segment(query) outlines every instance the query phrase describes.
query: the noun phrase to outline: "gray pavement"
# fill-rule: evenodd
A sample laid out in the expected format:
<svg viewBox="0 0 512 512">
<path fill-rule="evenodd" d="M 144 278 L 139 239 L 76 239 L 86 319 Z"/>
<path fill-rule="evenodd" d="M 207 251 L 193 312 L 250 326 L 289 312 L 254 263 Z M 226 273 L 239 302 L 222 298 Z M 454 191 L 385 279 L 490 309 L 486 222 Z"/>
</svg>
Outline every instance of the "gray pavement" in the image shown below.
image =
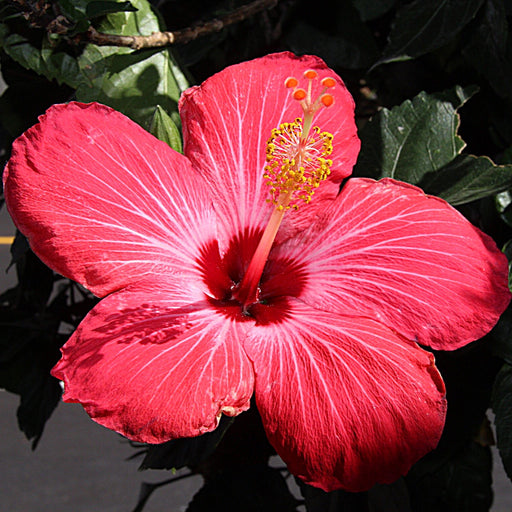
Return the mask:
<svg viewBox="0 0 512 512">
<path fill-rule="evenodd" d="M 0 512 L 131 512 L 137 503 L 141 483 L 163 481 L 173 476 L 170 472 L 158 471 L 137 472 L 140 460 L 127 460 L 134 452 L 126 440 L 114 433 L 94 423 L 78 404 L 61 404 L 48 422 L 42 438 L 36 450 L 32 452 L 29 444 L 17 427 L 15 413 L 17 405 L 17 397 L 7 392 L 0 392 L 0 461 Z M 144 508 L 144 512 L 184 512 L 193 495 L 202 486 L 202 477 L 194 476 L 157 489 Z"/>
<path fill-rule="evenodd" d="M 16 285 L 17 280 L 15 270 L 13 267 L 7 271 L 7 267 L 10 261 L 10 244 L 8 239 L 15 235 L 15 228 L 10 218 L 4 205 L 0 211 L 0 293 L 11 287 Z"/>
</svg>

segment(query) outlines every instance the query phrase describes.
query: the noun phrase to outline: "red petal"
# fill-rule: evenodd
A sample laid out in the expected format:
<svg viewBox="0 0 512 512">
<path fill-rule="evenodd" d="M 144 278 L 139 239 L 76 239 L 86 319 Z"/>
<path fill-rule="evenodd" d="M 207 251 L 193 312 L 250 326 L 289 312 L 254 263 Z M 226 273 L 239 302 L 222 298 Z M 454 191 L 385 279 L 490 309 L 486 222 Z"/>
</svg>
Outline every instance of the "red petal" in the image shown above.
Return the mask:
<svg viewBox="0 0 512 512">
<path fill-rule="evenodd" d="M 214 217 L 211 213 L 211 199 L 200 176 L 194 172 L 186 158 L 175 152 L 123 115 L 99 104 L 87 105 L 72 103 L 52 107 L 39 122 L 15 142 L 12 155 L 4 175 L 7 206 L 16 224 L 29 239 L 32 248 L 45 263 L 60 273 L 79 282 L 98 295 L 104 295 L 148 275 L 174 271 L 195 260 L 197 247 L 215 231 Z"/>
<path fill-rule="evenodd" d="M 434 365 L 433 356 L 380 324 L 369 319 L 343 316 L 316 310 L 294 299 L 287 304 L 287 318 L 279 325 L 260 325 L 250 332 L 245 345 L 247 353 L 254 363 L 256 375 L 255 388 L 256 402 L 270 441 L 291 472 L 310 484 L 329 491 L 341 488 L 351 491 L 364 491 L 378 483 L 390 483 L 407 472 L 411 465 L 436 446 L 443 428 L 445 413 L 444 384 Z"/>
<path fill-rule="evenodd" d="M 301 298 L 313 306 L 345 314 L 374 318 L 413 340 L 437 349 L 455 349 L 486 334 L 494 325 L 510 301 L 507 280 L 508 271 L 506 258 L 497 248 L 492 239 L 473 226 L 460 214 L 443 200 L 425 195 L 419 188 L 391 180 L 374 181 L 361 179 L 350 179 L 338 199 L 310 229 L 276 250 L 276 254 L 300 257 L 309 276 Z"/>
<path fill-rule="evenodd" d="M 194 436 L 213 430 L 217 426 L 221 413 L 233 416 L 247 409 L 253 390 L 253 372 L 251 364 L 241 347 L 240 337 L 249 324 L 233 321 L 217 312 L 206 301 L 190 301 L 190 290 L 194 284 L 180 279 L 176 286 L 169 286 L 164 282 L 153 282 L 115 293 L 102 300 L 89 314 L 62 350 L 63 356 L 53 371 L 53 375 L 65 382 L 65 401 L 80 402 L 95 421 L 136 441 L 160 443 L 173 438 Z"/>
<path fill-rule="evenodd" d="M 184 93 L 180 101 L 180 111 L 183 123 L 185 153 L 193 163 L 209 180 L 215 193 L 221 196 L 224 207 L 222 218 L 239 232 L 248 226 L 258 227 L 270 214 L 270 209 L 265 200 L 268 196 L 268 188 L 263 178 L 266 153 L 266 143 L 271 134 L 271 130 L 283 122 L 290 121 L 302 116 L 302 110 L 299 103 L 291 98 L 290 90 L 284 86 L 286 78 L 293 76 L 301 79 L 305 69 L 317 70 L 320 78 L 330 76 L 336 79 L 337 85 L 330 91 L 335 99 L 334 106 L 320 110 L 315 118 L 314 124 L 318 124 L 322 131 L 334 133 L 333 150 L 333 179 L 337 183 L 350 174 L 360 146 L 354 121 L 354 102 L 340 78 L 319 59 L 311 56 L 297 57 L 289 53 L 280 53 L 229 67 L 205 81 L 201 86 L 191 88 Z M 338 187 L 325 185 L 319 189 L 318 195 L 324 194 L 336 195 Z"/>
</svg>

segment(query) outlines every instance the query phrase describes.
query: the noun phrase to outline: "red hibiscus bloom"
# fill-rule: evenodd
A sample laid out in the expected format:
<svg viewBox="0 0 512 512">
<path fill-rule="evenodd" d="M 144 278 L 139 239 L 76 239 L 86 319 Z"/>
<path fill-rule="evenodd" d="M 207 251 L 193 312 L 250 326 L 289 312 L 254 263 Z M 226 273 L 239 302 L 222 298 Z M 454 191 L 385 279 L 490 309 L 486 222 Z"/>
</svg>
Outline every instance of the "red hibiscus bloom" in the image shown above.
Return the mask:
<svg viewBox="0 0 512 512">
<path fill-rule="evenodd" d="M 444 385 L 431 356 L 416 343 L 439 349 L 456 349 L 488 332 L 509 302 L 506 261 L 493 242 L 442 200 L 427 196 L 415 187 L 389 180 L 350 179 L 338 194 L 340 181 L 349 175 L 359 149 L 351 98 L 340 79 L 317 58 L 277 54 L 229 68 L 184 93 L 179 106 L 183 122 L 185 157 L 170 149 L 124 116 L 104 106 L 73 103 L 53 107 L 16 142 L 4 176 L 6 199 L 12 217 L 41 259 L 58 272 L 81 283 L 103 300 L 90 312 L 62 350 L 62 358 L 52 373 L 65 382 L 65 401 L 80 402 L 94 420 L 135 440 L 157 443 L 214 430 L 222 414 L 234 416 L 247 409 L 253 394 L 269 439 L 294 474 L 322 489 L 364 490 L 379 482 L 392 482 L 438 443 L 445 417 Z"/>
</svg>

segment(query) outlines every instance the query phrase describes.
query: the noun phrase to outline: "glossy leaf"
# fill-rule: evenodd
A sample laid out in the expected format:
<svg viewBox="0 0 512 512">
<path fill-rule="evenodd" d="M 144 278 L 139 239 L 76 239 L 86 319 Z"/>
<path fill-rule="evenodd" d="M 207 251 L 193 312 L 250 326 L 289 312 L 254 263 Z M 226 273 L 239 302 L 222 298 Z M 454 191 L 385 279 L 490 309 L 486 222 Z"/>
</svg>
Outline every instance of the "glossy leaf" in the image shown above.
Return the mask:
<svg viewBox="0 0 512 512">
<path fill-rule="evenodd" d="M 459 205 L 501 192 L 512 186 L 512 165 L 497 166 L 489 157 L 477 157 L 470 155 L 460 155 L 451 162 L 436 172 L 425 175 L 419 184 L 426 192 L 440 197 L 454 205 Z"/>
<path fill-rule="evenodd" d="M 512 93 L 511 85 L 512 79 L 512 62 L 509 49 L 509 33 L 505 3 L 501 0 L 488 0 L 478 21 L 478 25 L 469 39 L 467 44 L 462 47 L 462 54 L 489 82 L 499 96 L 511 98 Z"/>
<path fill-rule="evenodd" d="M 462 88 L 458 86 L 453 90 L 433 95 L 422 92 L 412 100 L 408 100 L 390 110 L 383 109 L 363 127 L 360 133 L 362 144 L 361 152 L 353 174 L 377 178 L 390 177 L 420 186 L 428 194 L 436 195 L 456 206 L 501 192 L 512 186 L 512 165 L 497 165 L 489 158 L 460 154 L 466 144 L 457 133 L 460 121 L 457 111 L 476 91 L 474 87 Z"/>
<path fill-rule="evenodd" d="M 149 122 L 156 106 L 159 105 L 169 113 L 175 122 L 179 124 L 179 117 L 177 113 L 177 101 L 182 91 L 188 86 L 187 82 L 168 49 L 152 49 L 136 51 L 126 48 L 120 48 L 107 46 L 101 47 L 89 44 L 78 60 L 80 69 L 86 79 L 77 89 L 77 99 L 84 102 L 97 101 L 110 106 L 124 113 L 139 123 L 144 125 Z M 148 35 L 161 29 L 158 18 L 152 10 L 149 2 L 145 0 L 136 0 L 131 3 L 138 11 L 109 14 L 97 29 L 103 32 L 121 35 Z"/>
<path fill-rule="evenodd" d="M 463 88 L 458 86 L 451 91 L 438 95 L 432 95 L 422 92 L 414 98 L 403 103 L 389 110 L 385 108 L 366 124 L 359 134 L 362 142 L 361 151 L 353 175 L 371 177 L 376 179 L 388 177 L 414 184 L 419 184 L 425 175 L 441 168 L 458 155 L 465 145 L 464 141 L 456 134 L 460 122 L 457 110 L 476 92 L 475 88 Z"/>
<path fill-rule="evenodd" d="M 512 366 L 508 364 L 504 364 L 496 379 L 493 395 L 492 404 L 495 415 L 495 421 L 497 437 L 497 444 L 503 463 L 507 475 L 512 479 Z"/>
<path fill-rule="evenodd" d="M 398 11 L 389 37 L 389 41 L 383 56 L 376 65 L 390 62 L 407 60 L 428 53 L 441 47 L 448 43 L 471 21 L 482 4 L 484 0 L 450 0 L 432 1 L 416 0 L 411 3 L 407 4 Z"/>
</svg>

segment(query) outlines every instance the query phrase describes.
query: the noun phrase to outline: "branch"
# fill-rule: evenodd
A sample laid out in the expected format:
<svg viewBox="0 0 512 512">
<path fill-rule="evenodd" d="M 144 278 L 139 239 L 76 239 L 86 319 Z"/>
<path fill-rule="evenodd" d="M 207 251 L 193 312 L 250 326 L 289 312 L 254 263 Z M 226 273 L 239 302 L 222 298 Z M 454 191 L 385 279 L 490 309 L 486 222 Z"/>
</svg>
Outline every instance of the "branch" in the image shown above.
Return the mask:
<svg viewBox="0 0 512 512">
<path fill-rule="evenodd" d="M 263 10 L 274 8 L 277 4 L 279 0 L 257 0 L 238 8 L 226 15 L 194 26 L 172 32 L 156 32 L 146 36 L 137 35 L 127 36 L 108 34 L 99 32 L 91 26 L 85 34 L 80 39 L 84 38 L 89 42 L 98 46 L 110 46 L 127 47 L 137 50 L 145 48 L 151 48 L 168 46 L 176 44 L 184 44 L 204 35 L 220 31 L 229 26 L 244 20 Z"/>
</svg>

